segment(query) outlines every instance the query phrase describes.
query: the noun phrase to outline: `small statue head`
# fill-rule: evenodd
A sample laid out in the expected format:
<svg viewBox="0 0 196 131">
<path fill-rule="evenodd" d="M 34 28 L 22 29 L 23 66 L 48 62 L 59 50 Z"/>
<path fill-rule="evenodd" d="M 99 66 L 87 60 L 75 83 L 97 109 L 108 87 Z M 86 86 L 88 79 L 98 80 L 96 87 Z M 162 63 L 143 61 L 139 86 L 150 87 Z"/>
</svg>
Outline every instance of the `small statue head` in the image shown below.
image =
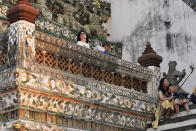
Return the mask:
<svg viewBox="0 0 196 131">
<path fill-rule="evenodd" d="M 174 71 L 177 65 L 177 62 L 175 61 L 170 61 L 168 64 L 169 68 L 169 72 Z"/>
<path fill-rule="evenodd" d="M 168 63 L 169 67 L 176 67 L 177 66 L 177 62 L 175 61 L 171 61 Z"/>
</svg>

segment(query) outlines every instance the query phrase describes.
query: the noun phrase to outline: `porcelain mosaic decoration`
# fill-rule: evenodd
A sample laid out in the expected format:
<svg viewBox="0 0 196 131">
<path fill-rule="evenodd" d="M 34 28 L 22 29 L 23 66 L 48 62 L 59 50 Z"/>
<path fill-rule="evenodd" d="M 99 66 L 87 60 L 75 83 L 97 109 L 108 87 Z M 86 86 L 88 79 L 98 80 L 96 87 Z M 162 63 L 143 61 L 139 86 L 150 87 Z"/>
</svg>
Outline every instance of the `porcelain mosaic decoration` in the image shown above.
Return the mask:
<svg viewBox="0 0 196 131">
<path fill-rule="evenodd" d="M 34 7 L 40 10 L 40 16 L 35 20 L 24 19 L 14 20 L 9 15 L 7 20 L 6 12 L 10 6 L 17 2 L 15 1 L 6 1 L 2 0 L 0 6 L 0 30 L 9 35 L 9 39 L 2 42 L 7 44 L 7 51 L 4 55 L 3 64 L 0 69 L 0 114 L 0 123 L 2 128 L 24 130 L 44 130 L 48 131 L 55 130 L 63 131 L 90 130 L 116 130 L 120 131 L 127 130 L 145 130 L 147 124 L 151 121 L 156 108 L 157 101 L 156 94 L 156 87 L 160 78 L 160 72 L 159 68 L 147 68 L 134 63 L 128 62 L 119 58 L 122 53 L 122 46 L 115 43 L 109 42 L 111 45 L 111 54 L 108 55 L 101 52 L 97 52 L 91 49 L 87 49 L 76 45 L 76 36 L 80 25 L 85 26 L 91 32 L 96 29 L 95 36 L 90 36 L 90 40 L 92 46 L 101 45 L 106 41 L 97 37 L 102 36 L 104 37 L 108 35 L 102 24 L 106 22 L 110 17 L 110 7 L 108 3 L 100 2 L 100 8 L 104 11 L 99 11 L 96 3 L 84 1 L 84 3 L 69 0 L 65 1 L 59 0 L 55 1 L 51 0 L 48 1 L 44 0 L 31 1 Z M 25 0 L 20 0 L 21 4 L 25 7 L 31 5 Z M 74 13 L 76 11 L 86 16 L 81 17 Z M 5 50 L 4 46 L 0 46 L 0 51 Z M 99 19 L 98 22 L 91 18 Z M 65 9 L 61 13 L 59 9 Z M 85 8 L 87 4 L 90 8 Z M 58 8 L 62 6 L 67 8 Z"/>
<path fill-rule="evenodd" d="M 98 103 L 101 105 L 114 106 L 128 111 L 129 110 L 148 113 L 154 113 L 155 109 L 155 103 L 151 103 L 152 101 L 147 102 L 147 100 L 144 102 L 132 99 L 129 96 L 128 98 L 129 94 L 126 98 L 118 94 L 120 93 L 113 94 L 109 91 L 102 89 L 97 88 L 92 85 L 94 84 L 90 85 L 82 86 L 71 83 L 68 81 L 60 80 L 43 75 L 36 74 L 25 70 L 20 70 L 20 69 L 17 71 L 21 73 L 19 73 L 17 78 L 16 78 L 18 86 L 19 85 L 21 85 L 27 87 L 31 87 L 44 89 L 49 91 L 56 92 L 63 94 L 67 97 L 72 98 L 76 98 L 79 100 L 81 100 L 93 103 Z M 142 93 L 138 94 L 138 95 L 142 96 Z M 112 91 L 112 87 L 110 87 L 111 89 Z"/>
</svg>

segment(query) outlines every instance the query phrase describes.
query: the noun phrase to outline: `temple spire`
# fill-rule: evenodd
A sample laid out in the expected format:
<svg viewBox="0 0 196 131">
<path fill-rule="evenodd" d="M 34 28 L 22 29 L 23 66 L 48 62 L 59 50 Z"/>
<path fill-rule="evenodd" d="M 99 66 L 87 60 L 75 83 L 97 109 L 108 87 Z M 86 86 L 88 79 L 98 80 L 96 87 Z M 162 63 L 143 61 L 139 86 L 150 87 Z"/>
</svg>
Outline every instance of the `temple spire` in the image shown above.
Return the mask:
<svg viewBox="0 0 196 131">
<path fill-rule="evenodd" d="M 7 16 L 10 23 L 10 24 L 20 20 L 25 20 L 32 23 L 35 23 L 35 20 L 39 13 L 38 10 L 33 7 L 32 6 L 29 2 L 29 0 L 18 0 L 17 4 L 15 5 L 7 11 Z"/>
<path fill-rule="evenodd" d="M 146 47 L 142 55 L 138 58 L 138 63 L 142 66 L 146 66 L 144 67 L 151 66 L 155 66 L 160 67 L 160 63 L 162 62 L 162 57 L 160 55 L 156 54 L 156 53 L 151 46 L 150 42 L 147 42 Z"/>
</svg>

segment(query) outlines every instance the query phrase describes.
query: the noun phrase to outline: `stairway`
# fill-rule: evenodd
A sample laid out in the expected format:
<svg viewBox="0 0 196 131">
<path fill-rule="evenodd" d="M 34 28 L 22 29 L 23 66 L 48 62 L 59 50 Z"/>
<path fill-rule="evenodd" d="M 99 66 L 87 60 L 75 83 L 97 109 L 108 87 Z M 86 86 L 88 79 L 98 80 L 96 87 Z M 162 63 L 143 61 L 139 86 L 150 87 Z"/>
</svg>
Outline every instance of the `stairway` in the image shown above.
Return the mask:
<svg viewBox="0 0 196 131">
<path fill-rule="evenodd" d="M 147 129 L 147 131 L 196 131 L 196 105 L 190 105 L 190 112 L 188 113 L 184 110 L 186 109 L 182 109 L 179 114 L 177 114 L 175 118 L 169 118 L 159 122 L 159 125 L 157 129 L 153 129 L 152 126 Z"/>
<path fill-rule="evenodd" d="M 195 11 L 196 11 L 196 0 L 183 0 L 185 3 Z"/>
</svg>

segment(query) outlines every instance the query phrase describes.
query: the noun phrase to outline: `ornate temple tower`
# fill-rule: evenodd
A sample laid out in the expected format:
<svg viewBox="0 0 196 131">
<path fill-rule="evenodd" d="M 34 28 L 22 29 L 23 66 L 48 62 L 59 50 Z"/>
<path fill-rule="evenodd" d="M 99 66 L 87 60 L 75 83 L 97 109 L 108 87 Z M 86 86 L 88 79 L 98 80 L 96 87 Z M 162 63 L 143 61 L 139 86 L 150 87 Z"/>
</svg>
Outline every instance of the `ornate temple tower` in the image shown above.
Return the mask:
<svg viewBox="0 0 196 131">
<path fill-rule="evenodd" d="M 95 25 L 93 18 L 100 19 L 107 19 L 110 17 L 108 13 L 107 3 L 101 3 L 99 8 L 94 8 L 94 3 L 88 3 L 88 8 L 79 2 L 64 1 L 60 0 L 55 1 L 51 0 L 49 3 L 58 6 L 54 8 L 46 5 L 44 1 L 37 1 L 19 0 L 17 4 L 13 6 L 8 10 L 9 7 L 5 0 L 0 7 L 5 13 L 7 10 L 7 16 L 1 12 L 1 25 L 1 29 L 4 33 L 3 38 L 8 37 L 8 40 L 2 39 L 1 49 L 0 94 L 0 114 L 1 128 L 7 129 L 24 131 L 28 130 L 49 131 L 72 131 L 83 130 L 104 131 L 145 130 L 147 123 L 151 122 L 155 109 L 156 101 L 156 84 L 160 77 L 159 70 L 149 68 L 125 61 L 120 58 L 122 53 L 122 46 L 115 43 L 109 42 L 112 46 L 110 55 L 99 52 L 76 45 L 76 34 L 80 28 L 75 26 L 81 24 L 81 26 L 87 29 L 93 34 L 93 29 L 99 28 L 100 30 L 92 35 L 90 35 L 90 41 L 93 45 L 102 45 L 106 40 L 99 38 L 107 34 L 100 33 L 102 29 L 100 25 Z M 72 17 L 75 11 L 81 11 L 86 14 L 82 23 L 77 23 L 78 15 Z M 65 11 L 61 14 L 58 8 L 63 5 Z M 41 15 L 37 18 L 38 12 L 38 8 Z M 71 14 L 70 19 L 67 16 Z"/>
</svg>

